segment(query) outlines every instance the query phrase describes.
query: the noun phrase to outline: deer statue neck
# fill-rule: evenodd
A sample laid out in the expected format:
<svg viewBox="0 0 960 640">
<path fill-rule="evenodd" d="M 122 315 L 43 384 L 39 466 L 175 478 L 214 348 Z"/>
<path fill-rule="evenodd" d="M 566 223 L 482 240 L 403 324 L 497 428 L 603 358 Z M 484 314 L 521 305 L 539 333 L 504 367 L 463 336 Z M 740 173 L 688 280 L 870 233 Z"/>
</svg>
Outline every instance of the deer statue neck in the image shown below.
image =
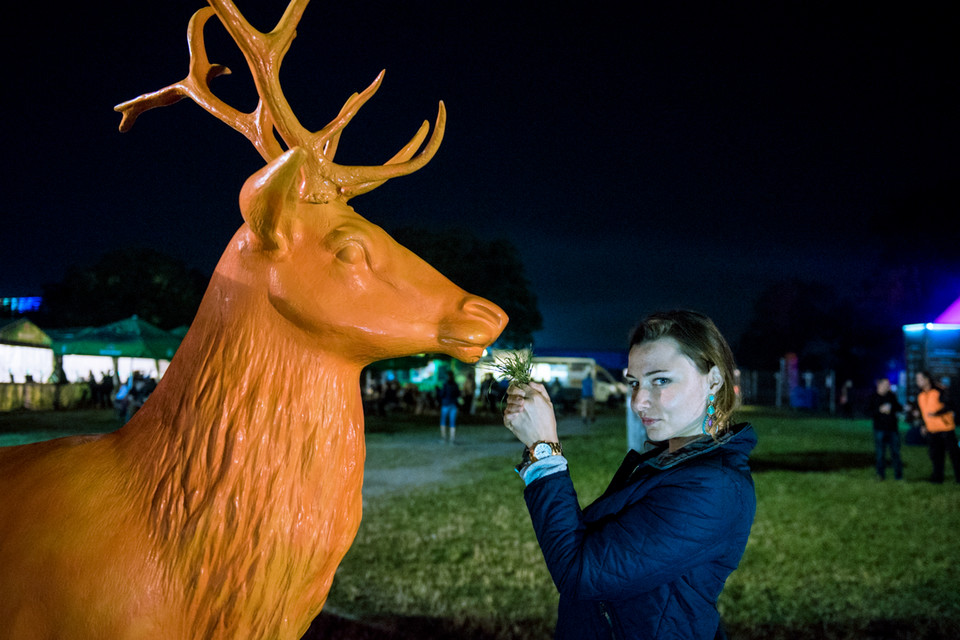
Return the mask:
<svg viewBox="0 0 960 640">
<path fill-rule="evenodd" d="M 255 618 L 243 627 L 246 637 L 271 637 L 267 629 L 284 622 L 271 619 L 272 614 L 309 603 L 318 613 L 337 567 L 359 528 L 364 455 L 363 420 L 358 367 L 317 349 L 306 349 L 299 329 L 278 318 L 262 290 L 239 282 L 217 269 L 192 326 L 153 397 L 120 433 L 143 457 L 141 493 L 148 503 L 159 552 L 184 573 L 172 579 L 184 581 L 198 594 L 189 604 L 193 627 L 223 628 L 239 622 L 208 618 L 229 611 L 221 602 L 238 594 L 221 592 L 228 585 L 257 585 L 240 610 Z M 192 567 L 206 567 L 202 575 L 191 575 Z M 302 598 L 302 592 L 315 593 L 315 598 Z"/>
</svg>

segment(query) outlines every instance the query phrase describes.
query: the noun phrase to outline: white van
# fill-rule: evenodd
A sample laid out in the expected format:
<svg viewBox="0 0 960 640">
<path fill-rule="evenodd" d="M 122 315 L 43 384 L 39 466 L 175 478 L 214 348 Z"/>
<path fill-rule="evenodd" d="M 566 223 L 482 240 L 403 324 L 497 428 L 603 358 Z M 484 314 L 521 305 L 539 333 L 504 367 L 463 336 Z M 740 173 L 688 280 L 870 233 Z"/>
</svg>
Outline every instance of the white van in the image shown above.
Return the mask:
<svg viewBox="0 0 960 640">
<path fill-rule="evenodd" d="M 590 376 L 593 380 L 595 402 L 618 406 L 624 403 L 628 390 L 626 384 L 613 376 L 609 371 L 597 364 L 595 358 L 583 357 L 547 357 L 533 356 L 532 361 L 532 378 L 547 387 L 554 404 L 561 404 L 566 409 L 575 408 L 581 397 L 581 386 L 585 377 Z M 477 388 L 479 388 L 481 379 L 489 372 L 498 375 L 492 364 L 513 352 L 501 350 L 486 356 L 476 366 Z"/>
</svg>

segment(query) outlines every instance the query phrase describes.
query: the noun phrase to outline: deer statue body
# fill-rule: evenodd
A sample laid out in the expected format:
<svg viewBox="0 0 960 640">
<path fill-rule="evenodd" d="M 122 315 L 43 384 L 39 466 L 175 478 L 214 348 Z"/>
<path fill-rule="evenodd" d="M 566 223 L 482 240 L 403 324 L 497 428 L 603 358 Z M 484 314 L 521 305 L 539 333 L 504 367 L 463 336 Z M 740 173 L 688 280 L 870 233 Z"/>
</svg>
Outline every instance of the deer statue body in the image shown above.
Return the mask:
<svg viewBox="0 0 960 640">
<path fill-rule="evenodd" d="M 440 352 L 474 362 L 503 329 L 507 317 L 496 305 L 463 291 L 346 205 L 347 198 L 422 167 L 437 148 L 444 124 L 443 103 L 433 135 L 419 154 L 428 126 L 382 167 L 343 167 L 331 161 L 342 128 L 380 83 L 349 99 L 337 120 L 315 135 L 300 131 L 280 93 L 276 74 L 305 3 L 295 0 L 271 34 L 254 32 L 230 3 L 213 0 L 190 21 L 191 72 L 185 81 L 119 106 L 127 128 L 139 112 L 189 96 L 249 137 L 269 163 L 246 181 L 239 198 L 244 222 L 223 253 L 190 330 L 153 395 L 123 428 L 110 434 L 65 438 L 0 450 L 0 639 L 74 639 L 299 638 L 322 608 L 337 566 L 352 542 L 360 522 L 364 443 L 359 377 L 363 367 L 376 360 L 423 352 Z M 218 102 L 205 86 L 209 78 L 226 70 L 207 63 L 203 48 L 203 23 L 215 13 L 248 56 L 262 101 L 253 114 L 241 114 Z M 274 128 L 290 148 L 280 150 Z"/>
</svg>

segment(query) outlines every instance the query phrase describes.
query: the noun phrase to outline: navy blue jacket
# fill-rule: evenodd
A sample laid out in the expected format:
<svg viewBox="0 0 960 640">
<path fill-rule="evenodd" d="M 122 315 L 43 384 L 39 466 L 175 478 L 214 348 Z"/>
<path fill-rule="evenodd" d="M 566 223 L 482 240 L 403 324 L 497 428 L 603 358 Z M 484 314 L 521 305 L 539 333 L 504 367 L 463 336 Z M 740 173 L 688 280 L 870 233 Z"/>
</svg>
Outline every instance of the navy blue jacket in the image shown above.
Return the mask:
<svg viewBox="0 0 960 640">
<path fill-rule="evenodd" d="M 603 639 L 713 639 L 720 623 L 716 603 L 727 577 L 736 569 L 745 548 L 756 510 L 756 499 L 747 457 L 757 442 L 752 426 L 740 423 L 716 441 L 706 436 L 671 454 L 661 450 L 643 457 L 631 451 L 607 492 L 582 512 L 567 470 L 539 478 L 526 487 L 524 495 L 547 566 L 561 595 L 555 638 L 576 640 Z"/>
</svg>

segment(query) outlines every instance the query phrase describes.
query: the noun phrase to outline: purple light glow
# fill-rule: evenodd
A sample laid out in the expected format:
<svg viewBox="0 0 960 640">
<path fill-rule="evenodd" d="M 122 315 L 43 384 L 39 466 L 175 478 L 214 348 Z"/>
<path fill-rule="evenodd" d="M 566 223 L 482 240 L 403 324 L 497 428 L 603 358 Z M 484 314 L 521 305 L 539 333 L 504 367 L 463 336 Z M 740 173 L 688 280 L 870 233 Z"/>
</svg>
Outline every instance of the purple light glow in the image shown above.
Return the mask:
<svg viewBox="0 0 960 640">
<path fill-rule="evenodd" d="M 960 298 L 959 298 L 951 304 L 943 313 L 936 318 L 935 322 L 939 324 L 960 324 Z"/>
</svg>

